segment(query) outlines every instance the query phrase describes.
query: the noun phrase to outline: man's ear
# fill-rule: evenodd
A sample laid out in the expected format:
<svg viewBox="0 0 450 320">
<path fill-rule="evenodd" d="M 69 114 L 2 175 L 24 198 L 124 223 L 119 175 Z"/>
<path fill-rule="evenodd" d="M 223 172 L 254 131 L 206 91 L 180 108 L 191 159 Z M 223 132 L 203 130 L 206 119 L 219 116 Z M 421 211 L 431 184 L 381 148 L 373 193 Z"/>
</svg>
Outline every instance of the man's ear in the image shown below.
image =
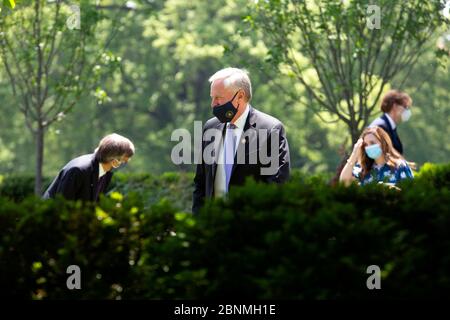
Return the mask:
<svg viewBox="0 0 450 320">
<path fill-rule="evenodd" d="M 241 90 L 239 94 L 239 96 L 240 98 L 245 100 L 245 94 L 243 90 Z"/>
</svg>

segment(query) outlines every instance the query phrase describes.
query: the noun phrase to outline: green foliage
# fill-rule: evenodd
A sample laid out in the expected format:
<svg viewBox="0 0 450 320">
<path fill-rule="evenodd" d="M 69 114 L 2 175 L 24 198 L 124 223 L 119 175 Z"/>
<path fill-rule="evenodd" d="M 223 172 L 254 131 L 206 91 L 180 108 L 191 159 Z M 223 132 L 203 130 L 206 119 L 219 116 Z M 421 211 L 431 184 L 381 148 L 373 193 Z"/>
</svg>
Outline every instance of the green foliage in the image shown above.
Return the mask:
<svg viewBox="0 0 450 320">
<path fill-rule="evenodd" d="M 380 185 L 330 187 L 319 180 L 296 178 L 283 186 L 249 183 L 245 186 L 233 190 L 227 200 L 210 201 L 197 217 L 181 211 L 168 198 L 148 205 L 138 192 L 125 195 L 115 192 L 102 198 L 97 208 L 91 205 L 64 201 L 59 198 L 53 201 L 39 201 L 31 197 L 19 203 L 0 198 L 0 283 L 2 295 L 33 299 L 143 299 L 248 298 L 311 299 L 448 298 L 450 294 L 450 256 L 450 204 L 449 176 L 450 165 L 426 165 L 416 180 L 402 183 L 400 192 Z M 66 268 L 73 263 L 81 268 L 82 290 L 66 290 Z M 382 270 L 381 290 L 368 290 L 366 268 L 377 264 Z M 166 183 L 183 181 L 178 176 L 164 176 Z"/>
<path fill-rule="evenodd" d="M 0 196 L 16 201 L 21 201 L 26 198 L 34 194 L 34 186 L 35 178 L 32 174 L 27 175 L 21 174 L 11 174 L 13 175 L 0 176 Z M 47 186 L 49 185 L 51 181 L 49 178 L 44 178 L 44 185 Z"/>
<path fill-rule="evenodd" d="M 14 9 L 16 4 L 16 1 L 14 0 L 3 0 L 3 6 L 7 7 L 11 9 Z M 1 12 L 1 7 L 0 10 Z"/>
<path fill-rule="evenodd" d="M 440 11 L 439 1 L 397 1 L 385 0 L 371 1 L 365 0 L 331 1 L 327 0 L 293 1 L 268 0 L 255 2 L 253 13 L 247 19 L 256 30 L 260 30 L 265 35 L 265 43 L 272 48 L 268 51 L 269 61 L 276 69 L 291 75 L 297 81 L 301 83 L 306 95 L 311 98 L 311 105 L 319 115 L 323 114 L 346 125 L 354 144 L 371 119 L 373 112 L 390 82 L 397 78 L 405 81 L 421 56 L 433 43 L 432 35 L 442 31 L 446 24 Z M 379 26 L 371 25 L 374 14 L 370 7 L 377 7 Z M 293 83 L 290 90 L 296 92 Z"/>
<path fill-rule="evenodd" d="M 157 203 L 164 198 L 176 207 L 186 211 L 191 210 L 191 205 L 194 173 L 184 173 L 168 172 L 158 176 L 149 174 L 128 174 L 120 172 L 114 175 L 106 193 L 133 194 L 143 200 L 146 208 Z M 34 177 L 29 174 L 13 174 L 9 175 L 0 176 L 0 196 L 19 202 L 29 197 L 34 194 L 33 186 L 34 182 Z M 49 186 L 53 178 L 45 177 L 44 182 L 45 189 Z"/>
<path fill-rule="evenodd" d="M 110 192 L 118 192 L 122 194 L 136 193 L 140 198 L 144 199 L 146 206 L 150 206 L 158 202 L 162 199 L 166 199 L 168 201 L 174 206 L 186 212 L 190 211 L 192 198 L 194 173 L 182 173 L 168 172 L 158 176 L 147 174 L 133 174 L 129 175 L 121 174 L 115 174 L 111 184 Z"/>
<path fill-rule="evenodd" d="M 96 34 L 97 27 L 108 17 L 97 12 L 94 6 L 85 0 L 79 2 L 78 6 L 81 13 L 83 28 L 73 29 L 70 19 L 81 18 L 75 15 L 70 6 L 58 1 L 54 3 L 39 0 L 37 1 L 24 1 L 20 9 L 15 11 L 9 15 L 0 15 L 0 26 L 6 30 L 0 36 L 2 45 L 1 56 L 1 62 L 11 83 L 11 88 L 16 99 L 15 103 L 26 118 L 26 123 L 31 131 L 35 131 L 40 126 L 47 127 L 53 122 L 62 120 L 82 94 L 91 87 L 99 82 L 101 76 L 108 74 L 117 67 L 117 58 L 105 49 L 102 42 Z M 22 37 L 15 37 L 18 33 L 22 33 Z"/>
<path fill-rule="evenodd" d="M 425 163 L 416 176 L 416 178 L 421 180 L 421 183 L 427 184 L 428 182 L 430 188 L 435 188 L 439 189 L 444 188 L 450 188 L 450 171 L 446 168 L 449 166 L 442 165 L 438 165 L 430 163 Z"/>
<path fill-rule="evenodd" d="M 114 7 L 123 7 L 126 1 L 112 0 L 100 3 L 109 9 L 95 6 L 93 1 L 82 0 L 81 5 L 82 31 L 94 36 L 85 48 L 88 60 L 94 60 L 100 68 L 95 76 L 102 84 L 81 92 L 80 101 L 71 112 L 61 116 L 47 129 L 43 170 L 45 176 L 56 175 L 59 169 L 75 156 L 93 151 L 104 134 L 116 132 L 131 138 L 137 148 L 128 172 L 160 174 L 167 171 L 194 172 L 192 165 L 175 166 L 170 159 L 171 150 L 176 143 L 169 140 L 173 129 L 185 128 L 193 134 L 193 120 L 200 120 L 204 123 L 211 116 L 208 78 L 218 69 L 228 66 L 242 67 L 250 71 L 254 93 L 251 105 L 280 119 L 285 125 L 290 147 L 292 167 L 308 173 L 333 173 L 340 161 L 342 145 L 348 146 L 350 140 L 345 125 L 322 112 L 303 86 L 285 66 L 281 69 L 275 68 L 277 61 L 273 57 L 277 50 L 282 54 L 283 44 L 272 40 L 257 27 L 255 1 L 239 0 L 210 0 L 206 6 L 204 0 L 133 1 L 138 4 L 136 10 L 115 10 Z M 401 71 L 386 87 L 403 89 L 413 97 L 413 116 L 409 122 L 398 126 L 398 131 L 404 145 L 407 159 L 419 163 L 449 161 L 450 144 L 441 138 L 450 135 L 448 123 L 450 107 L 448 103 L 450 82 L 448 68 L 436 68 L 436 40 L 448 33 L 448 28 L 437 30 L 430 36 L 421 58 L 416 61 L 411 72 Z M 1 174 L 34 172 L 35 162 L 30 158 L 35 142 L 24 130 L 24 118 L 17 106 L 5 68 L 0 68 L 0 111 L 5 115 L 0 119 L 0 150 Z M 365 20 L 358 20 L 367 7 L 357 7 L 359 1 L 323 1 L 322 11 L 329 22 L 311 31 L 312 37 L 325 37 L 317 45 L 326 45 L 328 40 L 323 28 L 331 28 L 333 23 L 340 23 L 349 30 L 350 54 L 354 48 L 358 59 L 342 57 L 347 71 L 359 69 L 359 58 L 368 58 L 367 47 L 372 45 L 371 36 L 388 47 L 395 47 L 378 33 L 393 34 L 398 30 L 384 23 L 395 23 L 398 17 L 395 12 L 382 8 L 382 30 L 370 32 L 364 28 L 362 34 L 353 31 L 365 25 Z M 78 31 L 65 28 L 66 19 L 72 12 L 68 10 L 68 2 L 63 2 L 64 12 L 59 22 L 64 27 L 61 60 L 55 62 L 49 81 L 58 84 L 68 94 L 71 87 L 65 85 L 72 80 L 66 73 L 65 63 L 74 49 L 81 49 Z M 416 10 L 412 1 L 380 1 L 390 6 L 403 5 L 419 24 L 410 23 L 406 28 L 419 30 L 425 18 L 431 23 L 440 23 L 430 16 L 414 17 L 426 11 L 433 15 L 440 12 L 428 10 L 430 5 L 440 1 L 421 1 Z M 270 5 L 274 12 L 268 22 L 269 27 L 279 25 L 292 18 L 284 5 L 292 1 L 257 1 L 259 6 Z M 27 26 L 33 17 L 26 16 L 25 4 L 33 1 L 21 1 L 14 11 L 2 10 L 18 28 L 22 25 L 19 16 L 25 15 Z M 299 69 L 304 69 L 313 84 L 316 77 L 309 61 L 298 57 Z M 18 56 L 25 57 L 35 54 L 27 42 L 15 51 Z M 99 45 L 108 42 L 113 30 L 117 30 L 104 55 L 100 55 Z M 332 57 L 332 51 L 326 48 L 317 53 L 325 60 Z M 46 14 L 43 24 L 51 29 L 55 18 Z M 381 57 L 372 66 L 382 63 L 389 52 L 387 48 L 380 50 Z M 275 29 L 280 36 L 292 30 L 292 24 L 284 29 Z M 379 115 L 379 104 L 369 116 L 369 122 Z M 359 85 L 360 76 L 348 77 L 349 82 Z M 16 32 L 10 37 L 20 43 L 24 38 Z M 397 58 L 410 59 L 411 55 L 399 53 Z M 338 83 L 330 76 L 331 84 L 341 90 Z M 46 8 L 53 10 L 55 3 L 46 2 Z M 393 20 L 385 21 L 383 14 L 394 16 Z M 414 32 L 405 32 L 405 36 L 414 38 Z M 118 71 L 109 76 L 109 68 Z M 315 20 L 322 18 L 314 11 Z M 409 16 L 402 15 L 402 23 Z M 344 10 L 347 3 L 351 10 Z M 46 27 L 42 34 L 49 34 Z M 293 42 L 300 47 L 300 41 Z M 386 63 L 389 68 L 395 65 Z M 373 81 L 381 80 L 374 76 Z M 57 104 L 62 107 L 70 104 Z"/>
</svg>

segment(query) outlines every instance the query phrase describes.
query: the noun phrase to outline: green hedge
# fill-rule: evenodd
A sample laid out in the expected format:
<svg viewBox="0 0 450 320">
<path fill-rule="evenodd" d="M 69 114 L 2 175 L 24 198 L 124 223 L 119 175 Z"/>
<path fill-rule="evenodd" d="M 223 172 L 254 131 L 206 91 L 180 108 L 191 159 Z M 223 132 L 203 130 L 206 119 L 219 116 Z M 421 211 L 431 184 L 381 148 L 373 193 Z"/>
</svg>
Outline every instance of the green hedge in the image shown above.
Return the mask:
<svg viewBox="0 0 450 320">
<path fill-rule="evenodd" d="M 0 175 L 0 196 L 11 199 L 17 201 L 21 201 L 30 196 L 34 195 L 34 189 L 35 177 L 31 174 L 11 174 L 4 176 Z M 50 185 L 51 181 L 49 177 L 43 177 L 43 185 L 46 187 Z"/>
<path fill-rule="evenodd" d="M 121 173 L 115 174 L 108 192 L 117 192 L 124 194 L 137 193 L 138 196 L 144 200 L 146 208 L 154 204 L 159 202 L 160 199 L 164 198 L 171 202 L 173 206 L 178 208 L 187 212 L 191 211 L 192 203 L 193 181 L 194 177 L 194 173 L 182 173 L 168 172 L 158 176 L 147 174 L 134 174 L 128 175 Z"/>
<path fill-rule="evenodd" d="M 403 183 L 401 192 L 378 185 L 363 187 L 330 187 L 321 179 L 297 177 L 284 186 L 257 184 L 250 181 L 246 186 L 232 190 L 228 201 L 210 201 L 198 216 L 183 212 L 184 204 L 174 202 L 174 194 L 167 192 L 168 197 L 149 201 L 146 191 L 130 192 L 124 196 L 114 191 L 97 206 L 62 200 L 44 201 L 28 198 L 21 202 L 0 198 L 0 279 L 1 295 L 29 299 L 163 299 L 229 298 L 330 299 L 433 298 L 450 297 L 450 198 L 449 183 L 450 165 L 425 165 L 415 180 Z M 80 266 L 82 274 L 82 289 L 70 291 L 66 287 L 66 267 L 73 264 Z M 378 265 L 382 270 L 381 290 L 367 290 L 368 265 Z M 127 187 L 125 183 L 115 185 L 117 189 Z M 176 192 L 179 199 L 186 195 Z M 173 183 L 180 180 L 172 175 Z"/>
<path fill-rule="evenodd" d="M 177 207 L 187 211 L 191 210 L 194 173 L 181 173 L 169 172 L 161 175 L 143 174 L 126 174 L 119 172 L 114 175 L 107 192 L 118 192 L 123 194 L 136 193 L 146 202 L 146 207 L 158 202 L 162 198 L 167 198 Z M 19 202 L 34 195 L 34 176 L 30 174 L 14 174 L 10 175 L 0 176 L 0 197 L 2 197 Z M 43 180 L 44 190 L 50 185 L 52 178 L 46 176 Z"/>
</svg>

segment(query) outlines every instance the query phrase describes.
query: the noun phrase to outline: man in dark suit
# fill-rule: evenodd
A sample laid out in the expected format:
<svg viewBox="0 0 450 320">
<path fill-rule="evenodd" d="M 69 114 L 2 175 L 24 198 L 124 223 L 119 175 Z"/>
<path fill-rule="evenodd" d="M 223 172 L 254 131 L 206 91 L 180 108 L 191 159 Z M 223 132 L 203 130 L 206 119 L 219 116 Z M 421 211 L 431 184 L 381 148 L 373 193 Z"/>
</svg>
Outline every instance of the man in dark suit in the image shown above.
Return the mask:
<svg viewBox="0 0 450 320">
<path fill-rule="evenodd" d="M 412 98 L 407 94 L 396 90 L 391 90 L 382 98 L 381 109 L 383 115 L 372 122 L 369 127 L 377 126 L 380 127 L 386 131 L 390 137 L 394 147 L 400 154 L 404 154 L 403 145 L 397 133 L 397 126 L 399 123 L 408 121 L 411 115 Z"/>
<path fill-rule="evenodd" d="M 112 171 L 127 163 L 130 158 L 134 155 L 134 146 L 130 140 L 117 134 L 111 134 L 104 137 L 100 142 L 94 153 L 83 155 L 72 160 L 64 166 L 43 195 L 44 199 L 54 198 L 58 193 L 70 200 L 98 201 L 99 195 L 106 191 L 112 177 Z"/>
<path fill-rule="evenodd" d="M 257 181 L 283 183 L 289 178 L 290 170 L 290 161 L 289 148 L 283 124 L 277 119 L 253 108 L 249 103 L 252 96 L 252 87 L 247 71 L 235 68 L 225 68 L 215 73 L 209 80 L 211 84 L 211 107 L 215 117 L 207 121 L 203 128 L 201 153 L 203 158 L 197 165 L 194 181 L 193 203 L 192 212 L 197 213 L 203 205 L 205 198 L 223 197 L 235 186 L 244 184 L 246 179 L 250 177 Z"/>
</svg>

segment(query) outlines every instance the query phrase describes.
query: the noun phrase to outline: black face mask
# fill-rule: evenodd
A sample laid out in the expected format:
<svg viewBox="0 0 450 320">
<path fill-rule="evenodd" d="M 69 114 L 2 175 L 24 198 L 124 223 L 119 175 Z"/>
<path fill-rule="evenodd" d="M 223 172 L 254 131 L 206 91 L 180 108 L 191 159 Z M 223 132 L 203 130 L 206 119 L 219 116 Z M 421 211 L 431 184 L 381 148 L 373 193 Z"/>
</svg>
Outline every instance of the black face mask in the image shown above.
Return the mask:
<svg viewBox="0 0 450 320">
<path fill-rule="evenodd" d="M 235 108 L 232 102 L 236 96 L 239 91 L 233 96 L 233 98 L 232 99 L 224 104 L 213 107 L 213 114 L 220 122 L 225 123 L 230 122 L 234 117 L 238 111 L 238 108 Z"/>
</svg>

